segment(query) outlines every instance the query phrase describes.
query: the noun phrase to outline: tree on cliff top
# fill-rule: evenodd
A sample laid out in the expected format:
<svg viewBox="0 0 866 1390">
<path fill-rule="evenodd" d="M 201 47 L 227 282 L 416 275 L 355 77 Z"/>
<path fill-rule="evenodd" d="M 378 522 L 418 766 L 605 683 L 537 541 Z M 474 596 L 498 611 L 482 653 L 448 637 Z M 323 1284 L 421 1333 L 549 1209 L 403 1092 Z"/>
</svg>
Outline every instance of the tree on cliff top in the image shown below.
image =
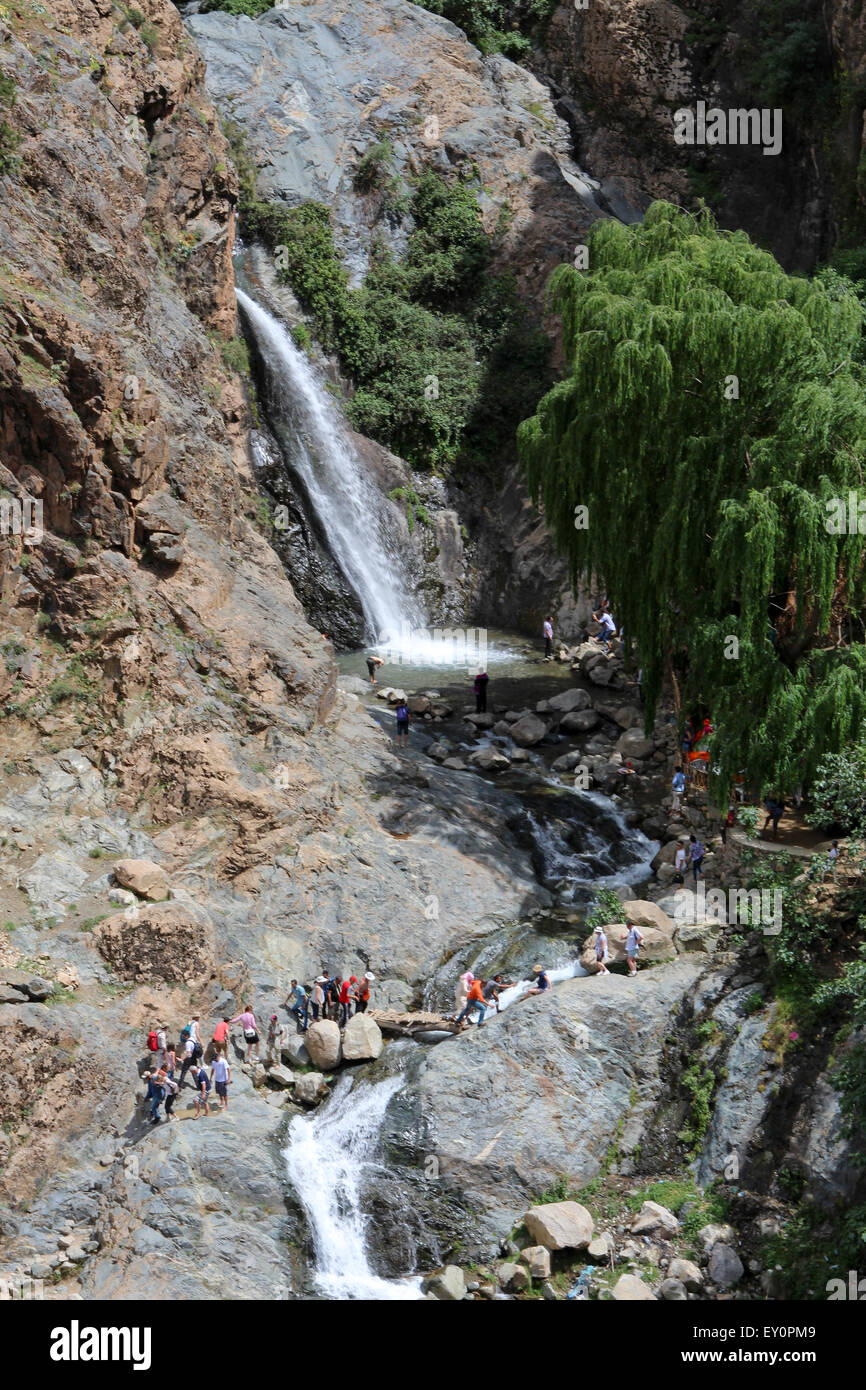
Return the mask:
<svg viewBox="0 0 866 1390">
<path fill-rule="evenodd" d="M 709 704 L 718 729 L 713 749 L 722 795 L 740 767 L 759 783 L 782 790 L 810 779 L 821 756 L 854 739 L 866 713 L 866 648 L 863 643 L 864 538 L 847 513 L 859 503 L 866 533 L 866 401 L 859 361 L 864 311 L 844 280 L 792 278 L 742 232 L 721 232 L 708 212 L 693 215 L 657 202 L 639 227 L 604 221 L 593 228 L 587 274 L 563 265 L 551 277 L 551 302 L 562 318 L 567 373 L 518 431 L 528 483 L 576 577 L 593 571 L 604 576 L 619 622 L 637 642 L 650 721 L 663 679 L 675 660 L 683 672 L 683 702 Z"/>
</svg>

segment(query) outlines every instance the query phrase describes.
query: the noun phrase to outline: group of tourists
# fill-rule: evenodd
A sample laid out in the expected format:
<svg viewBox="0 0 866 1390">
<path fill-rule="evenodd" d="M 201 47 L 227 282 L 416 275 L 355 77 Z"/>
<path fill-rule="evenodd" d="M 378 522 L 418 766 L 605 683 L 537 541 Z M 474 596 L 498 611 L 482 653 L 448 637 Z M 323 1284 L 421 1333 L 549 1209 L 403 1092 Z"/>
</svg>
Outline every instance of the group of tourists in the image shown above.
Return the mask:
<svg viewBox="0 0 866 1390">
<path fill-rule="evenodd" d="M 200 1014 L 194 1014 L 180 1031 L 177 1043 L 171 1038 L 166 1023 L 158 1022 L 148 1034 L 146 1045 L 152 1062 L 146 1077 L 145 1103 L 149 1103 L 151 1123 L 159 1123 L 161 1105 L 168 1121 L 174 1121 L 173 1107 L 189 1073 L 191 1080 L 196 1117 L 208 1113 L 208 1101 L 214 1089 L 221 1110 L 228 1110 L 231 1073 L 229 1046 L 232 1025 L 240 1024 L 246 1063 L 260 1058 L 261 1030 L 251 1004 L 247 1003 L 241 1012 L 233 1017 L 226 1015 L 215 1025 L 209 1044 L 204 1041 Z M 353 975 L 344 980 L 338 975 L 331 976 L 326 968 L 308 988 L 293 978 L 284 1006 L 295 1020 L 297 1031 L 304 1033 L 312 1022 L 330 1018 L 344 1027 L 353 1013 L 365 1013 L 369 1005 L 374 974 L 368 971 L 360 978 Z M 272 1012 L 264 1029 L 267 1063 L 279 1065 L 286 1031 L 277 1014 Z"/>
<path fill-rule="evenodd" d="M 625 931 L 622 937 L 624 943 L 628 975 L 633 978 L 637 972 L 637 963 L 640 946 L 644 939 L 644 935 L 635 923 L 627 921 Z M 598 976 L 610 975 L 607 965 L 609 958 L 609 945 L 607 933 L 604 926 L 596 926 L 594 948 Z"/>
</svg>

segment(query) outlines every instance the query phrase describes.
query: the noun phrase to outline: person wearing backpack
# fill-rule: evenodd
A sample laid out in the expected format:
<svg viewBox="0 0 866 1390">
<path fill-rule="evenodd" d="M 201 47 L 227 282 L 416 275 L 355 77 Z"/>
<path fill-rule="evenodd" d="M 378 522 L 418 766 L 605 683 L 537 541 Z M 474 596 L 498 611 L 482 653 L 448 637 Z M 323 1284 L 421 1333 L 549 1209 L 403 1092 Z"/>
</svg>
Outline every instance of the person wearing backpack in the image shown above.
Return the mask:
<svg viewBox="0 0 866 1390">
<path fill-rule="evenodd" d="M 183 1047 L 183 1058 L 179 1082 L 180 1087 L 182 1088 L 187 1071 L 192 1068 L 196 1067 L 197 1063 L 194 1054 L 195 1043 L 188 1029 L 182 1029 L 180 1036 Z"/>
<path fill-rule="evenodd" d="M 155 1066 L 147 1078 L 147 1090 L 145 1100 L 150 1101 L 151 1109 L 151 1123 L 156 1124 L 160 1123 L 159 1107 L 165 1096 L 165 1092 L 158 1078 L 165 1075 Z"/>
<path fill-rule="evenodd" d="M 246 1061 L 251 1062 L 253 1049 L 258 1060 L 259 1056 L 259 1037 L 255 1018 L 249 1004 L 245 1004 L 243 1013 L 229 1020 L 233 1024 L 240 1021 L 242 1027 L 246 1046 Z"/>
<path fill-rule="evenodd" d="M 405 697 L 402 697 L 396 705 L 396 739 L 398 747 L 408 747 L 410 712 Z"/>
<path fill-rule="evenodd" d="M 635 977 L 637 972 L 637 959 L 640 945 L 644 937 L 635 923 L 626 922 L 627 930 L 624 938 L 629 977 Z"/>
</svg>

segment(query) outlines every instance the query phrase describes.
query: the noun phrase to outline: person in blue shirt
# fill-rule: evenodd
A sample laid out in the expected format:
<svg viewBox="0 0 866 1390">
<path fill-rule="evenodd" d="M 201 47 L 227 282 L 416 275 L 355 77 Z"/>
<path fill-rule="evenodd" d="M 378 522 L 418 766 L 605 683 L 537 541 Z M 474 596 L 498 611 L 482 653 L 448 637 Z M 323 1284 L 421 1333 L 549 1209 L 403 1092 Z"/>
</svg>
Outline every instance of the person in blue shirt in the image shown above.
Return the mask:
<svg viewBox="0 0 866 1390">
<path fill-rule="evenodd" d="M 685 790 L 685 776 L 681 765 L 678 765 L 672 779 L 672 815 L 676 816 L 680 816 L 680 805 L 682 796 Z"/>
<path fill-rule="evenodd" d="M 295 1018 L 299 1031 L 304 1032 L 308 1028 L 309 1000 L 305 988 L 292 978 L 290 991 L 284 1005 Z"/>
</svg>

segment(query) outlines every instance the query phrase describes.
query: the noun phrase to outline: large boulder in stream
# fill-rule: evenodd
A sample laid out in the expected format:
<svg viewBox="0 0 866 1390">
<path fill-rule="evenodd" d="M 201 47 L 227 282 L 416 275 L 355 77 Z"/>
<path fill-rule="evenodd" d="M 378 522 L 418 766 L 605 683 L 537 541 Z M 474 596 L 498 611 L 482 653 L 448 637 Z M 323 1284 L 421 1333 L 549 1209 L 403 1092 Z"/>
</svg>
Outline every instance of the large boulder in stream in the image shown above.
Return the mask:
<svg viewBox="0 0 866 1390">
<path fill-rule="evenodd" d="M 342 1054 L 340 1028 L 336 1022 L 329 1020 L 324 1020 L 313 1023 L 305 1034 L 306 1047 L 313 1065 L 324 1070 L 332 1070 L 339 1064 Z"/>
<path fill-rule="evenodd" d="M 376 1021 L 366 1013 L 359 1013 L 350 1018 L 343 1032 L 342 1041 L 342 1061 L 355 1061 L 374 1060 L 380 1056 L 383 1048 L 383 1040 L 381 1031 Z"/>
<path fill-rule="evenodd" d="M 523 716 L 511 726 L 510 735 L 514 742 L 523 747 L 533 746 L 543 739 L 547 732 L 547 726 L 542 719 L 531 713 Z"/>
</svg>

